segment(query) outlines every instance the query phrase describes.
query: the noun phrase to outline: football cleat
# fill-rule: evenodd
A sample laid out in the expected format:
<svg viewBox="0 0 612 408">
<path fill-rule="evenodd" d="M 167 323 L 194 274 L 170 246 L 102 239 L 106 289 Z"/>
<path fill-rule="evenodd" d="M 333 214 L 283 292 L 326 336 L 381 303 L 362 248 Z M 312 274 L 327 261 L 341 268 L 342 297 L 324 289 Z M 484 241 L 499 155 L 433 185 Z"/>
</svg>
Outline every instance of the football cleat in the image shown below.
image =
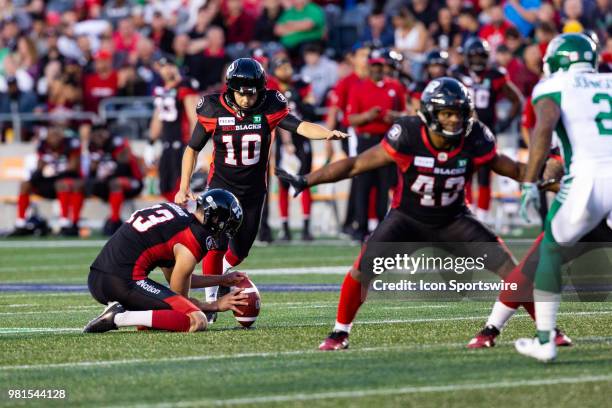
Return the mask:
<svg viewBox="0 0 612 408">
<path fill-rule="evenodd" d="M 550 341 L 544 344 L 541 344 L 538 338 L 534 337 L 535 338 L 524 338 L 518 339 L 515 343 L 515 347 L 518 352 L 523 355 L 534 358 L 542 362 L 549 362 L 554 360 L 557 355 L 557 351 L 555 341 Z"/>
<path fill-rule="evenodd" d="M 314 238 L 308 230 L 303 230 L 301 240 L 307 242 L 313 241 L 314 239 Z"/>
<path fill-rule="evenodd" d="M 559 329 L 557 327 L 556 331 L 555 342 L 557 347 L 571 347 L 573 344 L 572 339 Z"/>
<path fill-rule="evenodd" d="M 205 315 L 209 325 L 213 324 L 217 319 L 218 315 L 218 312 L 214 311 L 216 312 L 205 312 Z"/>
<path fill-rule="evenodd" d="M 494 347 L 496 337 L 501 333 L 496 327 L 492 325 L 488 325 L 482 330 L 473 338 L 470 341 L 466 347 L 473 349 L 486 348 Z"/>
<path fill-rule="evenodd" d="M 319 346 L 319 350 L 324 351 L 330 351 L 348 349 L 349 345 L 349 333 L 342 331 L 332 331 L 329 335 Z"/>
<path fill-rule="evenodd" d="M 118 328 L 114 321 L 115 314 L 126 312 L 123 306 L 117 302 L 113 302 L 109 304 L 99 316 L 89 322 L 85 327 L 83 331 L 85 333 L 101 333 L 106 332 L 112 330 L 117 330 Z"/>
<path fill-rule="evenodd" d="M 67 237 L 78 237 L 79 235 L 79 230 L 77 225 L 73 224 L 69 226 L 62 227 L 59 233 L 60 236 Z"/>
<path fill-rule="evenodd" d="M 25 227 L 16 227 L 13 231 L 8 234 L 7 237 L 20 237 L 34 235 L 35 231 L 32 229 Z"/>
</svg>

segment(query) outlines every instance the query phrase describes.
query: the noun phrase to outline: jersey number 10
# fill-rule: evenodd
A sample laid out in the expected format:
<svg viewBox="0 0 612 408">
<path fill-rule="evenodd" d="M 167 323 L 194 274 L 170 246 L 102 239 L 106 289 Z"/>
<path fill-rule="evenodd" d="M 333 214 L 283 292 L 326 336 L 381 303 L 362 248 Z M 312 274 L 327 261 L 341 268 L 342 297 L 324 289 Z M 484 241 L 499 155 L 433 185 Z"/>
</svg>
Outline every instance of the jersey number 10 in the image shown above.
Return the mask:
<svg viewBox="0 0 612 408">
<path fill-rule="evenodd" d="M 241 136 L 241 142 L 239 152 L 235 149 L 232 135 L 222 135 L 222 141 L 226 148 L 225 164 L 235 166 L 242 165 L 249 166 L 257 164 L 260 160 L 261 148 L 261 135 L 257 134 L 245 134 Z M 240 160 L 240 164 L 238 161 L 238 156 Z"/>
</svg>

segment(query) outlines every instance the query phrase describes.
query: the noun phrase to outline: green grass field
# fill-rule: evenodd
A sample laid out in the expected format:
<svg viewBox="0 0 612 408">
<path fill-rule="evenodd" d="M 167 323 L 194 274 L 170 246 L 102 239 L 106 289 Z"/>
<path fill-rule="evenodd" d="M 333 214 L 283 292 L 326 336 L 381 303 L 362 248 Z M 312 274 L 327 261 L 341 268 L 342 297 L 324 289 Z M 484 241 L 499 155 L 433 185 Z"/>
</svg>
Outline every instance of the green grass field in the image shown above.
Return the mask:
<svg viewBox="0 0 612 408">
<path fill-rule="evenodd" d="M 0 406 L 8 406 L 165 407 L 234 406 L 319 407 L 448 407 L 453 406 L 520 407 L 524 406 L 587 407 L 609 407 L 612 384 L 612 303 L 563 303 L 559 323 L 576 342 L 576 347 L 561 350 L 557 363 L 544 365 L 515 354 L 512 340 L 534 333 L 533 324 L 525 313 L 518 313 L 504 332 L 497 347 L 487 350 L 466 350 L 466 343 L 485 321 L 491 302 L 406 302 L 375 299 L 362 307 L 351 336 L 351 349 L 345 352 L 321 353 L 315 348 L 332 327 L 338 295 L 336 291 L 281 292 L 262 291 L 262 312 L 253 330 L 237 329 L 232 314 L 226 313 L 206 333 L 186 334 L 124 330 L 98 335 L 86 335 L 79 333 L 85 323 L 103 309 L 85 292 L 7 292 L 6 284 L 27 283 L 85 285 L 89 265 L 99 250 L 95 247 L 75 247 L 68 240 L 60 247 L 0 247 L 0 285 L 6 286 L 0 294 Z M 354 245 L 316 245 L 254 248 L 243 268 L 257 284 L 340 284 L 344 274 L 360 249 Z M 8 399 L 8 389 L 64 389 L 67 400 Z M 153 279 L 161 279 L 161 274 L 155 273 Z"/>
</svg>

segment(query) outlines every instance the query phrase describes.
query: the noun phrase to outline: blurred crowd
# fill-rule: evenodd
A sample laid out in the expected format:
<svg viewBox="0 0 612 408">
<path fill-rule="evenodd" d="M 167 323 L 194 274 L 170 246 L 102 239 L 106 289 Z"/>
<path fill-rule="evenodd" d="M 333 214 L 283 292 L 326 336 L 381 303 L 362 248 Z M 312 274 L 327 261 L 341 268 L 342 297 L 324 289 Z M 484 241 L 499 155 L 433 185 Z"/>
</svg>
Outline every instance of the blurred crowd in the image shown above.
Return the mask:
<svg viewBox="0 0 612 408">
<path fill-rule="evenodd" d="M 79 110 L 96 112 L 101 99 L 113 96 L 149 96 L 161 80 L 154 63 L 162 56 L 172 56 L 183 74 L 197 79 L 199 92 L 208 92 L 220 87 L 225 66 L 234 58 L 248 55 L 257 48 L 270 57 L 282 49 L 287 50 L 304 79 L 313 83 L 317 102 L 322 103 L 324 94 L 347 70 L 342 69 L 345 55 L 356 43 L 367 41 L 383 47 L 391 47 L 405 55 L 405 69 L 415 77 L 419 78 L 425 53 L 433 47 L 448 50 L 452 62 L 457 62 L 457 49 L 471 36 L 479 36 L 489 42 L 493 59 L 508 69 L 512 79 L 526 96 L 529 92 L 546 45 L 556 33 L 592 30 L 599 38 L 605 63 L 612 61 L 612 7 L 609 0 L 555 0 L 548 2 L 537 0 L 393 0 L 389 1 L 229 0 L 49 0 L 0 0 L 0 113 L 7 113 L 16 108 L 21 112 L 47 112 Z M 322 57 L 305 60 L 302 53 L 313 43 L 322 48 Z"/>
</svg>

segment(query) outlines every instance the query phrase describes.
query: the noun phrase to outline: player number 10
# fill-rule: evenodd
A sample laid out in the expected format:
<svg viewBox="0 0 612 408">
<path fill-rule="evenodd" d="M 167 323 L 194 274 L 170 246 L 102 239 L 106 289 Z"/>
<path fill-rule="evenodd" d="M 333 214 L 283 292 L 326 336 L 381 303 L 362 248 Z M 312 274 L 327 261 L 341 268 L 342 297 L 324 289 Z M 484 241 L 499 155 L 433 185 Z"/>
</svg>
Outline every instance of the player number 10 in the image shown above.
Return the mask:
<svg viewBox="0 0 612 408">
<path fill-rule="evenodd" d="M 261 141 L 261 135 L 257 134 L 244 134 L 241 138 L 241 150 L 240 154 L 241 162 L 240 164 L 250 166 L 258 163 L 260 159 Z M 234 146 L 232 135 L 223 135 L 222 140 L 226 147 L 226 153 L 225 162 L 226 164 L 235 166 L 239 165 L 236 152 Z M 253 151 L 251 158 L 250 155 L 251 145 L 253 145 L 252 151 Z"/>
</svg>

